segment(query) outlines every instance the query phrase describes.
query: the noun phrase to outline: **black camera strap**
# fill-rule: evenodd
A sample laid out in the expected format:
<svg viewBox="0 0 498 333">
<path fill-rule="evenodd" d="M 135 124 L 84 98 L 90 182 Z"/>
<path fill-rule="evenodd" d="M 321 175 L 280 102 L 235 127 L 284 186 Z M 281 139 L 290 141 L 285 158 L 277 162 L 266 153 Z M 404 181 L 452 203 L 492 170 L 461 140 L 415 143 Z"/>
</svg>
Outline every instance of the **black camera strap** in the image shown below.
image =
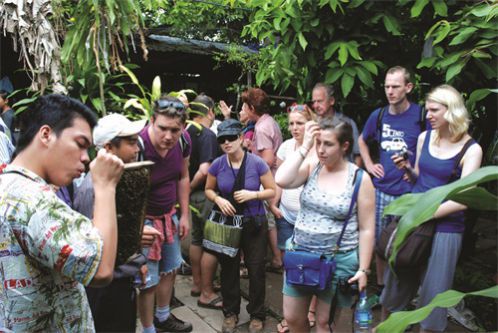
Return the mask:
<svg viewBox="0 0 498 333">
<path fill-rule="evenodd" d="M 353 185 L 354 187 L 351 200 L 349 209 L 348 214 L 342 228 L 341 233 L 336 243 L 334 254 L 335 255 L 339 249 L 340 245 L 342 239 L 348 223 L 352 215 L 354 206 L 357 201 L 359 191 L 362 179 L 363 173 L 363 169 L 358 168 L 355 173 L 353 180 Z M 329 326 L 332 327 L 333 322 L 337 305 L 337 299 L 339 291 L 338 285 L 336 288 L 331 304 L 329 315 Z"/>
<path fill-rule="evenodd" d="M 247 202 L 240 204 L 236 202 L 233 196 L 234 193 L 239 190 L 245 189 L 245 180 L 246 162 L 249 152 L 245 152 L 243 160 L 240 167 L 237 175 L 235 175 L 235 171 L 232 166 L 230 159 L 228 159 L 231 170 L 234 177 L 234 184 L 230 196 L 229 200 L 240 215 L 244 215 L 244 209 L 248 210 L 250 215 L 252 215 L 251 209 Z M 260 207 L 262 206 L 262 201 L 258 200 Z"/>
<path fill-rule="evenodd" d="M 234 183 L 230 194 L 228 199 L 235 209 L 238 214 L 243 215 L 243 209 L 245 208 L 245 204 L 239 204 L 234 198 L 234 192 L 244 189 L 245 185 L 245 176 L 246 162 L 248 153 L 244 151 L 244 155 L 237 176 L 236 174 L 229 157 L 227 156 L 230 168 L 234 177 Z"/>
</svg>

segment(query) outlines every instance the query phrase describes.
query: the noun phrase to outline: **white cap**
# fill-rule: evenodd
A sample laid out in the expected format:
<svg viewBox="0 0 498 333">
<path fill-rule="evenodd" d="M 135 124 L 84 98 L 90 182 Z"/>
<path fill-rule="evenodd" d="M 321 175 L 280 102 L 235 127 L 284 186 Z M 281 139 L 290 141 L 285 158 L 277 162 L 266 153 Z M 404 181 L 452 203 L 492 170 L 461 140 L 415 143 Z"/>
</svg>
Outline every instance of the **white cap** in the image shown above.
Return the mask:
<svg viewBox="0 0 498 333">
<path fill-rule="evenodd" d="M 124 116 L 120 114 L 111 114 L 99 119 L 99 120 L 93 131 L 93 138 L 95 146 L 102 147 L 113 139 L 117 137 L 124 137 L 138 134 L 144 127 L 146 123 L 146 120 L 135 121 L 133 122 L 129 120 Z"/>
</svg>

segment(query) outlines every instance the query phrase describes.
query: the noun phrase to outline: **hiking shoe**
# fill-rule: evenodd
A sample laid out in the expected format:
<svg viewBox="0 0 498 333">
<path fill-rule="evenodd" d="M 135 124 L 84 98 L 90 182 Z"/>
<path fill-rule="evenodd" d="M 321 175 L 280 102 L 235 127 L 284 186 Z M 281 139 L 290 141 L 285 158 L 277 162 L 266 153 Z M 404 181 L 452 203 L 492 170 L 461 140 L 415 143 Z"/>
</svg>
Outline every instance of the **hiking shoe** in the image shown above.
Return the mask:
<svg viewBox="0 0 498 333">
<path fill-rule="evenodd" d="M 224 320 L 222 326 L 222 333 L 232 333 L 235 331 L 238 321 L 238 316 L 234 314 L 233 314 L 224 318 Z"/>
<path fill-rule="evenodd" d="M 160 322 L 157 317 L 154 317 L 154 325 L 156 329 L 157 332 L 191 332 L 193 328 L 191 323 L 185 322 L 177 318 L 171 313 L 170 313 L 169 317 L 164 321 Z"/>
<path fill-rule="evenodd" d="M 249 328 L 249 332 L 252 333 L 259 333 L 263 331 L 264 325 L 263 321 L 259 319 L 255 318 L 254 318 L 250 320 Z"/>
</svg>

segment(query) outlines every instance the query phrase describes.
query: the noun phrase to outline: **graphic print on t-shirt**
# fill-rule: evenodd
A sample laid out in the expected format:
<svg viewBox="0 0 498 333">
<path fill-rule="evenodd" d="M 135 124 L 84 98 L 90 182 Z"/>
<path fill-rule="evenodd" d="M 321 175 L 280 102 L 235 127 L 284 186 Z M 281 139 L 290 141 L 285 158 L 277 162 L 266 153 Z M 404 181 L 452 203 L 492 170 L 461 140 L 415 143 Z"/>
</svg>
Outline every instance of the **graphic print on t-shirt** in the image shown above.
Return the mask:
<svg viewBox="0 0 498 333">
<path fill-rule="evenodd" d="M 400 131 L 393 129 L 391 129 L 391 125 L 384 123 L 382 128 L 382 132 L 381 143 L 380 145 L 383 150 L 388 151 L 399 151 L 404 148 L 408 149 L 408 146 L 404 138 L 405 134 L 404 131 Z"/>
</svg>

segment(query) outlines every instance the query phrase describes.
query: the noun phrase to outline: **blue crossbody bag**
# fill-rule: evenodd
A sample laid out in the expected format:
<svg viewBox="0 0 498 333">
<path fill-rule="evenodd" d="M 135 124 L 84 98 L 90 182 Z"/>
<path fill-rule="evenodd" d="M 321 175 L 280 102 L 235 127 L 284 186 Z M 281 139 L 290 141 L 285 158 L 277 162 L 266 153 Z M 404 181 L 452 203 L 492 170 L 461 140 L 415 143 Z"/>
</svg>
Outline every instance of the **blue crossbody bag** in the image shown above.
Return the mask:
<svg viewBox="0 0 498 333">
<path fill-rule="evenodd" d="M 339 237 L 334 248 L 332 257 L 319 253 L 309 251 L 302 249 L 294 249 L 286 250 L 283 260 L 286 282 L 294 286 L 307 287 L 319 290 L 324 290 L 330 286 L 336 266 L 335 255 L 339 250 L 342 239 L 348 223 L 351 217 L 354 206 L 357 200 L 359 190 L 363 173 L 363 169 L 357 169 L 354 181 L 354 188 L 350 205 L 349 210 Z"/>
</svg>

